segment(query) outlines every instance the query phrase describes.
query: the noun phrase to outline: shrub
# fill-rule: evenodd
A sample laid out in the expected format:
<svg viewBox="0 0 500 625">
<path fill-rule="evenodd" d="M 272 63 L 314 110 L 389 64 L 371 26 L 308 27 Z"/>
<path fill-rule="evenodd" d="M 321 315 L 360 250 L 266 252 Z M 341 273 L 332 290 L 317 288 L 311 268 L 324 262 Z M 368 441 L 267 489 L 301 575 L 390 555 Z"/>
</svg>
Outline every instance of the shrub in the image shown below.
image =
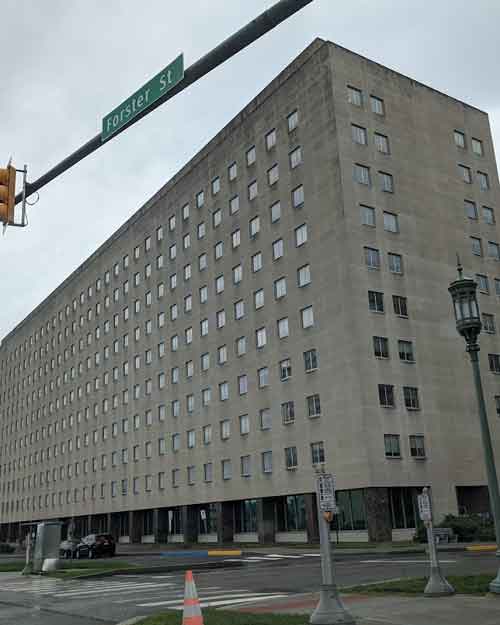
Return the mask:
<svg viewBox="0 0 500 625">
<path fill-rule="evenodd" d="M 481 515 L 466 515 L 460 516 L 448 515 L 435 527 L 446 528 L 450 528 L 457 537 L 459 542 L 487 541 L 495 541 L 495 532 L 494 525 L 492 520 Z M 427 539 L 426 528 L 421 525 L 416 531 L 414 538 L 414 542 L 426 543 Z"/>
<path fill-rule="evenodd" d="M 0 553 L 12 553 L 15 551 L 15 547 L 7 543 L 0 543 Z"/>
</svg>

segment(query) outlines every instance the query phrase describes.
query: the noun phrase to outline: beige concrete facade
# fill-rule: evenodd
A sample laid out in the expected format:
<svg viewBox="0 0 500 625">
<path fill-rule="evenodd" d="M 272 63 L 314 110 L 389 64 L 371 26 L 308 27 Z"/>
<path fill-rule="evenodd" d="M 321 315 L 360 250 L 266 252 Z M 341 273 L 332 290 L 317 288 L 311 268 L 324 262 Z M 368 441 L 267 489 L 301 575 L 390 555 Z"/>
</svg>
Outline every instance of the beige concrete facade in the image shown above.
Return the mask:
<svg viewBox="0 0 500 625">
<path fill-rule="evenodd" d="M 382 539 L 390 529 L 411 531 L 415 493 L 431 485 L 437 515 L 484 509 L 484 487 L 486 482 L 471 374 L 463 343 L 456 333 L 447 287 L 454 277 L 457 251 L 468 274 L 487 276 L 490 294 L 480 293 L 480 310 L 495 319 L 500 295 L 500 234 L 493 216 L 500 203 L 497 171 L 487 114 L 333 44 L 318 39 L 4 340 L 0 348 L 0 522 L 5 535 L 21 521 L 104 517 L 124 540 L 156 535 L 162 511 L 182 510 L 182 534 L 202 540 L 315 538 L 313 504 L 315 460 L 321 459 L 321 441 L 326 467 L 336 475 L 344 507 L 360 492 L 365 523 L 346 509 L 342 530 Z M 500 432 L 495 395 L 500 395 L 499 377 L 491 371 L 488 355 L 500 353 L 497 331 L 481 335 L 483 378 L 495 448 L 500 454 Z M 256 522 L 234 521 L 240 513 L 226 507 L 242 500 L 257 502 Z M 196 515 L 210 503 L 217 505 L 216 529 L 208 530 Z M 400 456 L 387 457 L 385 434 L 399 436 Z M 147 528 L 133 529 L 133 511 L 152 511 Z M 393 387 L 394 407 L 380 406 L 380 384 Z M 317 366 L 306 372 L 304 353 L 315 350 Z M 296 467 L 286 467 L 286 448 L 296 448 Z M 290 360 L 291 375 L 283 381 L 280 362 Z M 407 311 L 395 310 L 394 295 L 405 299 Z M 418 396 L 418 409 L 405 407 L 404 386 L 411 402 Z M 410 440 L 414 448 L 424 442 L 425 456 L 412 456 Z M 302 521 L 291 521 L 293 506 L 301 507 Z M 237 354 L 237 339 L 246 338 L 246 352 Z M 293 402 L 294 416 L 285 413 L 284 402 Z M 270 457 L 272 451 L 272 471 L 262 470 Z M 288 336 L 278 336 L 285 324 L 288 319 Z M 465 147 L 455 145 L 463 134 Z"/>
</svg>

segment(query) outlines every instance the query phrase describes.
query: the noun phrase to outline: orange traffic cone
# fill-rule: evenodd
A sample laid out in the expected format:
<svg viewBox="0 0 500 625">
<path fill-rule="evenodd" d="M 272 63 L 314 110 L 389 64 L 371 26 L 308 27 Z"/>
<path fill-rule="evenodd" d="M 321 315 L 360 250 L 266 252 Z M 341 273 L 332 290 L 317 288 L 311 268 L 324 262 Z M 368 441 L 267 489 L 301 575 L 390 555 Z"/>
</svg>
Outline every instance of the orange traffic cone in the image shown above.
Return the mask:
<svg viewBox="0 0 500 625">
<path fill-rule="evenodd" d="M 200 604 L 197 594 L 196 586 L 193 577 L 192 570 L 187 570 L 185 577 L 185 587 L 184 604 L 182 625 L 204 625 Z"/>
</svg>

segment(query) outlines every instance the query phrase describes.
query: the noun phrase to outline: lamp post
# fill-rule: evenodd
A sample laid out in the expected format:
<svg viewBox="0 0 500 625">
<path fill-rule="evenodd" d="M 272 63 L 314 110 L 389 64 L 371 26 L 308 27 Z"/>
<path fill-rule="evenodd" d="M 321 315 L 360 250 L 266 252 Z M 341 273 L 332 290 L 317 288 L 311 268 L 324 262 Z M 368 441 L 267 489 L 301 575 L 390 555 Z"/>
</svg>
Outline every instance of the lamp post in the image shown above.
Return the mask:
<svg viewBox="0 0 500 625">
<path fill-rule="evenodd" d="M 487 415 L 481 379 L 479 360 L 479 354 L 480 348 L 478 339 L 482 326 L 476 293 L 477 283 L 472 279 L 463 276 L 463 269 L 458 260 L 458 279 L 451 283 L 449 289 L 453 303 L 458 333 L 463 336 L 466 342 L 466 350 L 469 354 L 472 366 L 474 382 L 477 396 L 480 423 L 488 483 L 489 494 L 493 515 L 498 549 L 496 554 L 500 558 L 500 495 L 490 430 Z M 489 590 L 493 593 L 500 594 L 500 569 L 496 578 L 491 582 Z"/>
</svg>

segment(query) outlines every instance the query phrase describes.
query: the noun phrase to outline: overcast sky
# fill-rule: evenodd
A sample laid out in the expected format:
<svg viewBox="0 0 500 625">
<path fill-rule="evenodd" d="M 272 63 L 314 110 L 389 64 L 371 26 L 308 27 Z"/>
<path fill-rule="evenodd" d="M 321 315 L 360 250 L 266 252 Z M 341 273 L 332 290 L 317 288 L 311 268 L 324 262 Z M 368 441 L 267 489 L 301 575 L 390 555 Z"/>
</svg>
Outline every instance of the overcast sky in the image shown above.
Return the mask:
<svg viewBox="0 0 500 625">
<path fill-rule="evenodd" d="M 25 229 L 10 228 L 0 242 L 0 337 L 4 336 L 32 310 L 317 36 L 324 37 L 489 112 L 496 145 L 500 147 L 500 36 L 500 0 L 425 0 L 315 0 L 312 4 L 88 158 L 40 191 L 40 202 L 30 210 L 30 226 Z M 2 56 L 0 62 L 0 164 L 12 155 L 18 168 L 27 162 L 33 180 L 99 132 L 102 117 L 183 51 L 186 67 L 275 2 L 271 0 L 141 0 L 0 0 Z"/>
</svg>

